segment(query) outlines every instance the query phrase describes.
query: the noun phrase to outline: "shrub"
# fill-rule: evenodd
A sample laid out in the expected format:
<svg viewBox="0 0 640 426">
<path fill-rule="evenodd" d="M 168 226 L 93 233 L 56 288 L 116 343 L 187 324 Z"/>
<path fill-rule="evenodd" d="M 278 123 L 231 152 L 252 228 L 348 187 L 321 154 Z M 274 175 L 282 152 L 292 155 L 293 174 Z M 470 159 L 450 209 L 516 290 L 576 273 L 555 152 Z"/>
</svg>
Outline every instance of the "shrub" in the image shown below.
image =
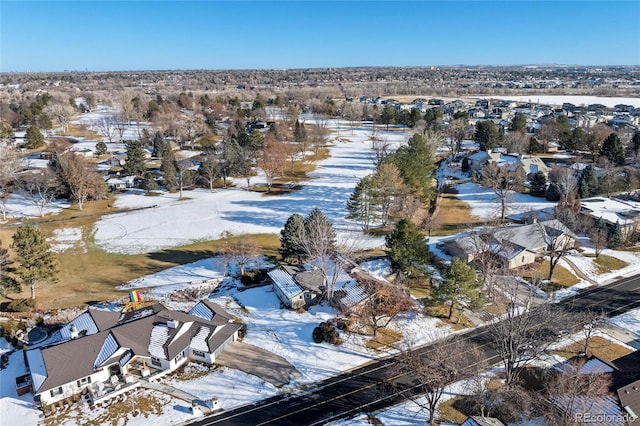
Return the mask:
<svg viewBox="0 0 640 426">
<path fill-rule="evenodd" d="M 33 310 L 35 307 L 36 302 L 35 299 L 27 298 L 25 299 L 16 299 L 10 302 L 7 306 L 7 310 L 10 312 L 27 312 Z"/>
<path fill-rule="evenodd" d="M 321 322 L 318 327 L 313 330 L 312 336 L 315 343 L 322 343 L 324 340 L 331 344 L 337 345 L 342 343 L 339 335 L 336 330 L 333 322 L 328 321 L 326 322 Z"/>
</svg>

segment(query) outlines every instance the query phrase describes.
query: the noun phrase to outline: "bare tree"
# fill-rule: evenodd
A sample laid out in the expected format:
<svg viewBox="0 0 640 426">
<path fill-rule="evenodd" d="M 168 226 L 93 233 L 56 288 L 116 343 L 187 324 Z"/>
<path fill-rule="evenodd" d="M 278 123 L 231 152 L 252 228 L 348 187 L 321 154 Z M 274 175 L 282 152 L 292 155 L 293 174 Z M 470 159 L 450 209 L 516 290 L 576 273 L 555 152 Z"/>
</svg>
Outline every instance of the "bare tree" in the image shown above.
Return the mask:
<svg viewBox="0 0 640 426">
<path fill-rule="evenodd" d="M 360 319 L 361 324 L 371 328 L 373 337 L 375 339 L 380 328 L 385 328 L 398 315 L 403 312 L 415 311 L 416 307 L 406 288 L 380 281 L 371 277 L 357 276 L 357 283 L 364 289 L 368 296 L 364 301 L 352 310 L 352 313 Z"/>
<path fill-rule="evenodd" d="M 507 205 L 512 194 L 516 190 L 521 187 L 524 181 L 524 174 L 521 169 L 511 169 L 508 165 L 500 166 L 492 162 L 483 167 L 480 180 L 481 184 L 490 188 L 498 198 L 500 202 L 500 217 L 503 221 L 506 215 Z"/>
<path fill-rule="evenodd" d="M 596 226 L 592 226 L 589 232 L 589 241 L 594 245 L 595 256 L 597 259 L 602 252 L 607 246 L 608 240 L 608 235 L 606 229 L 603 227 Z"/>
<path fill-rule="evenodd" d="M 88 163 L 81 157 L 72 153 L 68 153 L 61 156 L 60 169 L 60 175 L 61 179 L 68 187 L 73 200 L 77 202 L 79 210 L 82 210 L 85 202 L 90 198 L 97 199 L 103 196 L 106 192 L 105 183 L 101 176 L 96 172 L 92 170 Z"/>
<path fill-rule="evenodd" d="M 231 262 L 233 262 L 238 266 L 240 275 L 245 275 L 247 263 L 259 253 L 259 247 L 250 237 L 244 236 L 237 236 L 229 231 L 224 231 L 221 235 L 223 245 L 222 246 L 222 252 L 228 268 Z"/>
<path fill-rule="evenodd" d="M 608 395 L 612 381 L 611 376 L 604 371 L 585 371 L 585 359 L 581 358 L 576 361 L 569 361 L 564 364 L 560 371 L 556 373 L 554 378 L 548 382 L 549 399 L 558 408 L 560 415 L 556 420 L 562 425 L 574 425 L 578 423 L 577 414 L 588 413 L 598 407 L 598 398 Z"/>
<path fill-rule="evenodd" d="M 551 280 L 556 267 L 560 260 L 571 250 L 575 248 L 575 240 L 571 231 L 558 220 L 557 219 L 553 221 L 539 223 L 540 230 L 545 240 L 546 246 L 545 254 L 549 257 L 549 263 L 550 261 L 548 280 Z"/>
<path fill-rule="evenodd" d="M 288 145 L 283 142 L 278 141 L 274 138 L 268 135 L 266 139 L 264 148 L 258 158 L 258 166 L 262 169 L 265 174 L 267 186 L 267 192 L 270 192 L 274 181 L 275 177 L 282 173 L 286 165 L 289 148 Z"/>
<path fill-rule="evenodd" d="M 517 131 L 513 131 L 505 134 L 503 143 L 506 147 L 509 153 L 526 153 L 528 150 L 529 141 L 529 137 L 523 132 Z"/>
<path fill-rule="evenodd" d="M 557 338 L 560 333 L 564 331 L 567 326 L 567 321 L 563 319 L 563 311 L 550 304 L 544 304 L 532 309 L 528 309 L 533 293 L 524 301 L 525 306 L 520 306 L 518 302 L 518 296 L 522 291 L 520 282 L 512 277 L 509 289 L 508 296 L 510 300 L 506 308 L 506 312 L 499 321 L 493 322 L 489 327 L 490 335 L 496 346 L 497 352 L 504 366 L 506 383 L 509 389 L 513 389 L 517 385 L 521 373 L 524 368 L 543 353 Z"/>
<path fill-rule="evenodd" d="M 47 107 L 47 111 L 51 117 L 53 117 L 61 128 L 63 133 L 66 133 L 68 130 L 68 126 L 71 119 L 76 112 L 72 106 L 68 103 L 62 101 L 50 103 Z"/>
<path fill-rule="evenodd" d="M 389 155 L 390 151 L 390 143 L 385 139 L 379 136 L 378 136 L 376 127 L 374 125 L 372 128 L 371 143 L 371 148 L 373 155 L 373 160 L 374 166 L 378 167 L 382 164 L 384 159 Z"/>
<path fill-rule="evenodd" d="M 433 425 L 437 415 L 437 407 L 444 393 L 446 386 L 455 381 L 461 376 L 466 376 L 470 367 L 475 366 L 481 357 L 478 349 L 464 340 L 456 337 L 445 340 L 441 339 L 431 344 L 427 351 L 422 351 L 409 349 L 402 352 L 395 367 L 394 376 L 399 377 L 394 383 L 395 390 L 399 392 L 420 407 L 429 411 L 428 423 Z"/>
<path fill-rule="evenodd" d="M 455 156 L 457 154 L 461 152 L 462 146 L 463 141 L 467 135 L 467 129 L 468 125 L 465 120 L 461 119 L 453 119 L 446 128 L 445 133 L 447 144 L 451 156 Z"/>
<path fill-rule="evenodd" d="M 106 137 L 108 142 L 112 143 L 114 139 L 118 132 L 115 125 L 115 120 L 112 115 L 108 115 L 95 120 L 92 125 L 96 132 Z"/>
<path fill-rule="evenodd" d="M 2 219 L 6 221 L 6 205 L 12 189 L 12 185 L 11 185 L 15 178 L 15 174 L 21 169 L 22 155 L 19 150 L 9 143 L 0 142 L 0 206 L 2 210 Z"/>
<path fill-rule="evenodd" d="M 555 183 L 560 194 L 560 202 L 564 205 L 570 204 L 571 201 L 575 198 L 578 187 L 578 181 L 573 170 L 569 168 L 565 167 L 553 166 L 549 174 L 549 180 Z"/>
<path fill-rule="evenodd" d="M 207 150 L 205 152 L 203 160 L 200 165 L 198 170 L 200 175 L 207 183 L 210 191 L 213 192 L 213 187 L 215 182 L 221 177 L 220 164 L 213 150 Z"/>
<path fill-rule="evenodd" d="M 44 217 L 44 210 L 53 200 L 60 186 L 56 175 L 48 169 L 37 171 L 22 175 L 18 185 L 25 192 L 26 198 L 34 204 L 38 209 L 40 217 Z"/>
</svg>

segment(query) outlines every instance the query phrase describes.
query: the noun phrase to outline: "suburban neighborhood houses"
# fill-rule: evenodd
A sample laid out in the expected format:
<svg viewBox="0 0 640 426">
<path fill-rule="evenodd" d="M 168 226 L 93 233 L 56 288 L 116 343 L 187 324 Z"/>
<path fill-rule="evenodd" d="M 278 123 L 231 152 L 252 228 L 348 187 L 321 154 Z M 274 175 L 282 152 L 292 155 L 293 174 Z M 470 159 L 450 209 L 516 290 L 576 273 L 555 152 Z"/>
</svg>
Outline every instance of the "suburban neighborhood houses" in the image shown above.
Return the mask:
<svg viewBox="0 0 640 426">
<path fill-rule="evenodd" d="M 640 347 L 640 251 L 640 100 L 635 92 L 638 67 L 532 67 L 523 71 L 518 67 L 373 68 L 157 72 L 69 73 L 0 74 L 0 157 L 0 261 L 2 277 L 0 424 L 10 412 L 9 424 L 103 424 L 182 424 L 209 418 L 222 423 L 411 424 L 436 423 L 471 425 L 574 424 L 591 415 L 610 416 L 602 424 L 629 424 L 639 415 Z"/>
</svg>

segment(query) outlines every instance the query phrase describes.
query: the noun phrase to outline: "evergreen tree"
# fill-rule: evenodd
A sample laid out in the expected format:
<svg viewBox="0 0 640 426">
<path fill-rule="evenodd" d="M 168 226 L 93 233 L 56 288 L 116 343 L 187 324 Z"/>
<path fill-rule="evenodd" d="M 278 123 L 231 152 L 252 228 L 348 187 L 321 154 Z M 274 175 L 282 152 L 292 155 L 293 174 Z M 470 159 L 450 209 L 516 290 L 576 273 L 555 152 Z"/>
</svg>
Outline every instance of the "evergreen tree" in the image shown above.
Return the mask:
<svg viewBox="0 0 640 426">
<path fill-rule="evenodd" d="M 544 147 L 543 146 L 537 138 L 533 137 L 531 137 L 529 143 L 529 149 L 528 151 L 530 154 L 543 152 L 544 151 Z"/>
<path fill-rule="evenodd" d="M 488 120 L 485 120 L 476 122 L 476 127 L 474 135 L 474 140 L 480 144 L 480 150 L 485 151 L 492 149 L 497 145 L 500 139 L 500 135 L 495 125 L 492 121 Z"/>
<path fill-rule="evenodd" d="M 619 221 L 616 221 L 615 225 L 610 229 L 608 237 L 608 248 L 617 248 L 621 247 L 624 243 L 624 238 L 621 227 Z"/>
<path fill-rule="evenodd" d="M 363 231 L 367 231 L 371 223 L 379 217 L 377 206 L 378 206 L 377 194 L 373 186 L 373 177 L 369 175 L 362 178 L 355 187 L 347 202 L 346 208 L 349 213 L 347 217 L 349 219 L 356 220 L 361 226 Z"/>
<path fill-rule="evenodd" d="M 20 283 L 14 275 L 15 269 L 14 263 L 10 256 L 8 249 L 2 246 L 2 242 L 0 240 L 0 297 L 4 297 L 9 293 L 17 293 L 21 291 Z"/>
<path fill-rule="evenodd" d="M 387 156 L 384 161 L 390 162 L 396 166 L 400 172 L 405 184 L 423 201 L 427 201 L 431 199 L 433 195 L 433 189 L 432 182 L 435 165 L 429 138 L 434 138 L 436 135 L 428 135 L 414 134 L 409 140 L 406 146 L 402 146 L 394 153 Z"/>
<path fill-rule="evenodd" d="M 544 195 L 547 200 L 555 202 L 560 200 L 561 196 L 560 191 L 556 183 L 555 182 L 551 182 L 547 187 Z"/>
<path fill-rule="evenodd" d="M 304 218 L 299 214 L 295 213 L 288 218 L 288 219 L 280 233 L 281 248 L 279 248 L 279 252 L 284 261 L 292 261 L 299 262 L 305 257 L 305 253 L 303 240 L 304 236 Z"/>
<path fill-rule="evenodd" d="M 407 219 L 402 219 L 396 226 L 393 232 L 389 234 L 385 237 L 385 242 L 393 270 L 406 276 L 418 276 L 423 275 L 425 266 L 430 262 L 430 254 L 424 236 L 420 231 L 417 226 Z"/>
<path fill-rule="evenodd" d="M 619 166 L 623 165 L 625 160 L 624 149 L 620 140 L 620 139 L 616 133 L 611 133 L 604 141 L 600 149 L 600 155 L 605 157 L 615 165 Z"/>
<path fill-rule="evenodd" d="M 632 137 L 631 144 L 631 149 L 635 157 L 637 158 L 640 152 L 640 131 L 635 131 Z"/>
<path fill-rule="evenodd" d="M 319 208 L 314 208 L 304 220 L 304 226 L 307 246 L 312 246 L 315 247 L 314 253 L 306 253 L 311 256 L 326 255 L 332 254 L 336 248 L 336 235 L 332 224 Z"/>
<path fill-rule="evenodd" d="M 45 140 L 43 135 L 40 131 L 39 128 L 34 125 L 32 125 L 27 128 L 25 138 L 25 142 L 23 146 L 28 149 L 33 149 L 41 147 L 45 144 Z"/>
<path fill-rule="evenodd" d="M 307 133 L 305 128 L 304 123 L 301 123 L 297 120 L 295 121 L 293 133 L 295 141 L 298 142 L 302 142 L 306 141 L 307 137 Z"/>
<path fill-rule="evenodd" d="M 123 173 L 126 175 L 143 176 L 145 169 L 145 162 L 144 153 L 142 145 L 140 141 L 135 141 L 131 140 L 126 142 L 125 143 L 126 153 L 127 157 L 126 161 L 123 167 Z"/>
<path fill-rule="evenodd" d="M 527 116 L 521 113 L 516 113 L 511 122 L 509 125 L 509 131 L 512 132 L 525 132 L 526 130 L 527 120 Z"/>
<path fill-rule="evenodd" d="M 545 196 L 547 180 L 546 176 L 543 172 L 539 171 L 534 174 L 530 180 L 530 191 L 531 195 L 538 197 L 543 197 Z"/>
<path fill-rule="evenodd" d="M 175 188 L 177 184 L 177 174 L 178 170 L 176 166 L 175 156 L 172 150 L 165 150 L 161 160 L 161 172 L 163 176 L 164 184 L 167 189 Z"/>
<path fill-rule="evenodd" d="M 594 166 L 590 164 L 583 171 L 579 183 L 579 194 L 581 198 L 587 198 L 595 196 L 599 194 L 599 183 L 596 174 Z"/>
<path fill-rule="evenodd" d="M 101 141 L 97 143 L 95 149 L 95 154 L 99 156 L 107 153 L 107 146 L 105 142 L 103 141 Z"/>
<path fill-rule="evenodd" d="M 150 172 L 146 172 L 144 176 L 143 187 L 144 190 L 148 192 L 156 190 L 158 186 L 153 176 Z"/>
<path fill-rule="evenodd" d="M 479 294 L 480 286 L 476 279 L 475 270 L 468 265 L 458 257 L 454 257 L 449 267 L 444 271 L 443 275 L 444 281 L 439 284 L 435 292 L 437 297 L 450 303 L 448 319 L 451 319 L 454 309 L 460 309 L 460 299 L 468 300 L 472 306 L 476 305 L 480 302 Z"/>
<path fill-rule="evenodd" d="M 162 158 L 164 155 L 166 150 L 170 149 L 169 145 L 165 138 L 163 132 L 157 131 L 154 135 L 152 140 L 153 150 L 153 155 L 157 158 Z"/>
<path fill-rule="evenodd" d="M 17 228 L 13 238 L 12 248 L 16 254 L 15 260 L 17 264 L 16 275 L 20 278 L 22 282 L 29 284 L 31 289 L 31 298 L 35 300 L 35 289 L 38 282 L 46 280 L 55 280 L 57 273 L 57 260 L 48 243 L 43 233 L 37 228 L 31 225 L 27 224 Z"/>
</svg>

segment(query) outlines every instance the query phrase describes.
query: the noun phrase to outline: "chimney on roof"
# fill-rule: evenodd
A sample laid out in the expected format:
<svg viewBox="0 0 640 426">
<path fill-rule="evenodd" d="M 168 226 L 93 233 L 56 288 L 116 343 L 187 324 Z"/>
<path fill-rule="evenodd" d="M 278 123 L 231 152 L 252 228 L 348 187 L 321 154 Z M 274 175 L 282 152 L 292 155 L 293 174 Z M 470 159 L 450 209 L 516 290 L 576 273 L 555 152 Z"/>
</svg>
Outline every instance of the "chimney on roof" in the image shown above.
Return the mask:
<svg viewBox="0 0 640 426">
<path fill-rule="evenodd" d="M 169 329 L 177 329 L 178 327 L 178 321 L 173 319 L 168 319 L 167 321 L 167 325 Z"/>
<path fill-rule="evenodd" d="M 79 336 L 79 332 L 75 324 L 72 324 L 70 328 L 70 333 L 71 339 L 77 339 Z"/>
</svg>

